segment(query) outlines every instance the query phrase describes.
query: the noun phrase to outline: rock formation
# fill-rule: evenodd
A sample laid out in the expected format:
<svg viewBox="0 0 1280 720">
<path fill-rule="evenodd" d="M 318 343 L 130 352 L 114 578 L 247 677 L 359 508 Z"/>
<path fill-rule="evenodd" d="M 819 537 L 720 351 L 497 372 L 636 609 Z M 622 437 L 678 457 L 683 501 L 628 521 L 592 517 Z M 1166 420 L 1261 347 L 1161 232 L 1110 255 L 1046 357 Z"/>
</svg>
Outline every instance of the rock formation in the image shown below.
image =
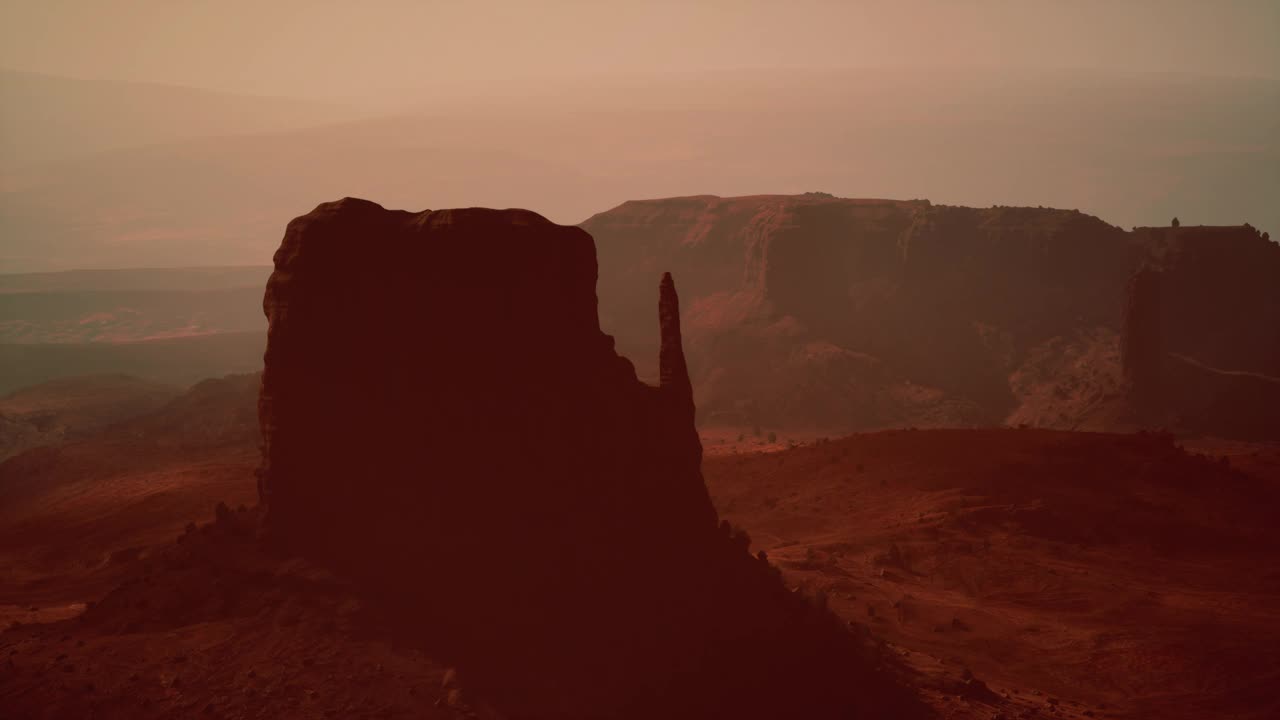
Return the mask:
<svg viewBox="0 0 1280 720">
<path fill-rule="evenodd" d="M 1139 228 L 1133 233 L 1148 254 L 1146 262 L 1161 273 L 1161 318 L 1165 346 L 1170 352 L 1187 355 L 1213 367 L 1280 377 L 1280 285 L 1280 246 L 1255 228 L 1247 225 L 1224 227 L 1183 226 L 1178 228 Z"/>
<path fill-rule="evenodd" d="M 826 614 L 784 588 L 769 565 L 746 554 L 744 539 L 719 526 L 702 479 L 691 388 L 682 350 L 677 296 L 670 275 L 663 276 L 659 294 L 660 384 L 646 386 L 600 328 L 596 312 L 596 256 L 591 235 L 523 210 L 388 211 L 368 201 L 349 199 L 325 204 L 289 223 L 263 302 L 270 326 L 259 408 L 265 446 L 260 481 L 266 538 L 279 546 L 330 564 L 382 602 L 399 633 L 423 640 L 512 717 L 843 716 L 860 708 L 886 711 L 891 683 L 875 677 L 870 651 Z"/>
<path fill-rule="evenodd" d="M 1116 305 L 1107 297 L 1122 286 L 1136 250 L 1123 231 L 1079 212 L 1029 208 L 968 208 L 935 206 L 926 201 L 854 200 L 813 193 L 799 196 L 701 197 L 627 203 L 582 224 L 599 240 L 601 259 L 601 314 L 607 329 L 620 335 L 620 346 L 643 357 L 652 355 L 652 342 L 641 333 L 641 276 L 663 265 L 679 268 L 689 304 L 685 311 L 691 373 L 702 422 L 853 429 L 908 425 L 998 424 L 1018 406 L 1008 378 L 1028 350 L 1083 327 L 1115 326 Z"/>
<path fill-rule="evenodd" d="M 1140 228 L 1152 252 L 1152 267 L 1143 267 L 1130 279 L 1120 346 L 1127 396 L 1141 425 L 1165 425 L 1197 433 L 1251 439 L 1275 438 L 1280 431 L 1280 311 L 1272 284 L 1280 275 L 1280 249 L 1250 228 L 1173 228 Z"/>
<path fill-rule="evenodd" d="M 1137 406 L 1148 411 L 1156 411 L 1164 381 L 1163 376 L 1165 351 L 1163 337 L 1160 295 L 1161 275 L 1157 271 L 1145 267 L 1135 272 L 1128 283 L 1121 338 L 1121 359 L 1123 376 L 1129 393 Z"/>
<path fill-rule="evenodd" d="M 1072 428 L 1116 428 L 1107 406 L 1122 395 L 1121 341 L 1127 281 L 1139 266 L 1160 272 L 1166 289 L 1159 324 L 1164 350 L 1194 357 L 1213 367 L 1280 376 L 1280 312 L 1280 247 L 1251 227 L 1138 228 L 1130 233 L 1079 211 L 1022 207 L 969 208 L 932 205 L 929 201 L 856 200 L 813 193 L 798 196 L 694 197 L 628 202 L 582 223 L 597 240 L 601 259 L 600 312 L 605 330 L 618 336 L 619 347 L 637 357 L 641 376 L 654 377 L 652 333 L 645 333 L 646 278 L 662 267 L 678 270 L 685 299 L 685 342 L 700 424 L 843 430 L 892 426 L 1024 423 Z"/>
</svg>

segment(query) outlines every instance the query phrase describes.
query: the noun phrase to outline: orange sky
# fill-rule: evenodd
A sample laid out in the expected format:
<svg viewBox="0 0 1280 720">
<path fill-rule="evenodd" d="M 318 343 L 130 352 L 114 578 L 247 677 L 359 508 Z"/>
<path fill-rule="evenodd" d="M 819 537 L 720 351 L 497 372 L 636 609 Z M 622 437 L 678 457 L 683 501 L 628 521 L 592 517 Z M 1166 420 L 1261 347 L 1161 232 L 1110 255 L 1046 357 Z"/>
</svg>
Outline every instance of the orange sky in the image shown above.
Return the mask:
<svg viewBox="0 0 1280 720">
<path fill-rule="evenodd" d="M 334 0 L 9 0 L 0 7 L 0 67 L 82 77 L 143 80 L 264 94 L 371 100 L 385 100 L 400 89 L 484 85 L 495 90 L 525 83 L 586 74 L 642 73 L 740 68 L 969 67 L 1017 69 L 1076 68 L 1279 77 L 1280 71 L 1280 1 L 1062 0 L 841 2 L 671 1 L 554 0 L 515 2 L 403 0 L 340 1 Z"/>
</svg>

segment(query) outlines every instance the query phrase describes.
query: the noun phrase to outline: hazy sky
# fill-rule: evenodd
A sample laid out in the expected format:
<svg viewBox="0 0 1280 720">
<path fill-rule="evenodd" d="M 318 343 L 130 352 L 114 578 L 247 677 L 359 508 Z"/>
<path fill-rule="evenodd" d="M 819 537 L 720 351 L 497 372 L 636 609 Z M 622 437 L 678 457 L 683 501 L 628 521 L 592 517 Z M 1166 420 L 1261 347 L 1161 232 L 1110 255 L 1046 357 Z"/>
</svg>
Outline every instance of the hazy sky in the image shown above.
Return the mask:
<svg viewBox="0 0 1280 720">
<path fill-rule="evenodd" d="M 724 196 L 820 190 L 848 197 L 928 198 L 940 204 L 1076 207 L 1125 227 L 1167 221 L 1280 227 L 1280 0 L 849 0 L 527 0 L 0 0 L 0 68 L 94 80 L 151 81 L 165 86 L 80 81 L 0 72 L 0 270 L 267 262 L 286 221 L 323 201 L 351 194 L 404 208 L 487 206 L 533 208 L 558 222 L 573 223 L 630 199 L 710 193 Z M 189 88 L 207 88 L 273 98 L 229 96 Z"/>
<path fill-rule="evenodd" d="M 1280 3 L 1276 0 L 968 0 L 833 2 L 797 0 L 664 1 L 556 0 L 513 2 L 430 0 L 6 0 L 0 4 L 0 67 L 82 77 L 143 80 L 266 94 L 338 98 L 381 98 L 397 89 L 481 83 L 491 87 L 536 78 L 741 68 L 956 67 L 1027 69 L 1070 68 L 1280 77 Z"/>
</svg>

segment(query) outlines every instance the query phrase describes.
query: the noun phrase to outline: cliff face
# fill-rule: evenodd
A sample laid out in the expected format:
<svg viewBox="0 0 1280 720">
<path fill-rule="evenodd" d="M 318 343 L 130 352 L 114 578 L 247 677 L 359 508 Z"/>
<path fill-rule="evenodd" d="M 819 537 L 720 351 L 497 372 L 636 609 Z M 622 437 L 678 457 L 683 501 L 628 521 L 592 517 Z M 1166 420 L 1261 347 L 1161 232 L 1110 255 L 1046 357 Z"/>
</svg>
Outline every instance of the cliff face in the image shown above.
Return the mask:
<svg viewBox="0 0 1280 720">
<path fill-rule="evenodd" d="M 1280 248 L 1251 228 L 1143 228 L 1137 231 L 1150 250 L 1149 265 L 1136 272 L 1130 281 L 1121 344 L 1127 398 L 1139 421 L 1203 433 L 1253 439 L 1274 438 L 1280 431 L 1280 304 L 1275 282 L 1280 276 Z"/>
<path fill-rule="evenodd" d="M 327 527 L 374 515 L 405 511 L 421 522 L 419 504 L 440 515 L 426 523 L 430 531 L 473 533 L 469 514 L 506 512 L 511 534 L 554 532 L 557 523 L 526 511 L 526 503 L 493 504 L 498 482 L 506 499 L 523 494 L 527 503 L 570 502 L 594 513 L 616 505 L 667 506 L 688 512 L 672 519 L 671 535 L 686 539 L 715 526 L 714 515 L 699 476 L 699 450 L 683 442 L 681 455 L 669 451 L 673 426 L 697 440 L 679 388 L 651 388 L 637 381 L 628 361 L 614 353 L 611 339 L 600 331 L 595 312 L 595 261 L 591 237 L 579 229 L 561 227 L 527 211 L 451 210 L 416 214 L 386 211 L 370 202 L 348 200 L 327 204 L 289 224 L 264 301 L 270 327 L 261 401 L 266 458 L 263 494 L 271 526 L 287 536 L 322 528 L 313 539 L 342 555 L 350 540 L 332 538 Z M 420 538 L 420 529 L 393 521 L 372 530 L 366 541 L 388 551 L 403 546 L 399 531 Z M 413 482 L 372 482 L 409 475 Z M 579 543 L 589 538 L 564 537 L 562 543 Z M 511 476 L 525 479 L 508 488 Z M 572 454 L 549 449 L 574 447 Z M 417 477 L 429 465 L 429 477 Z"/>
<path fill-rule="evenodd" d="M 854 641 L 827 617 L 786 591 L 768 565 L 745 554 L 745 541 L 719 527 L 702 479 L 691 389 L 682 349 L 678 298 L 670 275 L 662 277 L 658 304 L 661 383 L 643 384 L 598 325 L 595 294 L 596 262 L 592 238 L 582 229 L 558 226 L 529 211 L 477 209 L 406 213 L 346 198 L 290 222 L 263 302 L 270 326 L 259 407 L 265 443 L 260 485 L 267 536 L 278 544 L 330 563 L 384 601 L 405 632 L 420 634 L 515 716 L 669 716 L 675 700 L 678 714 L 705 716 L 719 706 L 781 710 L 797 700 L 820 714 L 884 701 L 883 691 L 849 687 L 849 675 L 871 677 Z"/>
<path fill-rule="evenodd" d="M 1154 407 L 1165 384 L 1164 371 L 1165 343 L 1163 333 L 1161 292 L 1162 276 L 1160 272 L 1144 267 L 1135 272 L 1128 283 L 1121 338 L 1121 359 L 1123 376 L 1129 393 L 1140 407 Z"/>
<path fill-rule="evenodd" d="M 1186 355 L 1213 367 L 1280 377 L 1280 288 L 1280 245 L 1248 225 L 1231 227 L 1137 228 L 1134 234 L 1149 252 L 1149 264 L 1160 273 L 1163 288 L 1159 322 L 1169 352 Z"/>
<path fill-rule="evenodd" d="M 625 203 L 582 224 L 599 242 L 601 262 L 601 316 L 606 329 L 641 357 L 651 354 L 651 342 L 637 331 L 639 274 L 661 265 L 679 271 L 688 301 L 684 316 L 691 374 L 702 422 L 860 429 L 897 425 L 957 425 L 1026 422 L 1063 428 L 1110 423 L 1099 410 L 1123 394 L 1119 346 L 1128 279 L 1142 263 L 1161 271 L 1171 299 L 1160 304 L 1159 333 L 1169 350 L 1204 359 L 1214 367 L 1271 374 L 1280 354 L 1280 334 L 1265 329 L 1280 324 L 1279 249 L 1249 227 L 1122 230 L 1078 211 L 1038 208 L 933 206 L 926 201 L 850 200 L 814 193 L 799 196 L 699 197 Z"/>
</svg>

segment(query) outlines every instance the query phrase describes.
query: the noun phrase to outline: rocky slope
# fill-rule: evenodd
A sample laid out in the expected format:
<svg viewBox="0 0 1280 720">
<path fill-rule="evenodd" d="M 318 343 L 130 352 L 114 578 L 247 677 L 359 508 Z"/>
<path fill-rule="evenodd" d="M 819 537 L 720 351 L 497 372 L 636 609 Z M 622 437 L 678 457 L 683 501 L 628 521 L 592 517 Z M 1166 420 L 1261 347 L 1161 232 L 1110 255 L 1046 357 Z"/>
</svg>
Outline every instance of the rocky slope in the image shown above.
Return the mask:
<svg viewBox="0 0 1280 720">
<path fill-rule="evenodd" d="M 620 347 L 641 357 L 653 354 L 643 315 L 640 278 L 662 265 L 679 271 L 688 299 L 685 314 L 691 370 L 702 423 L 847 429 L 910 425 L 1031 424 L 1059 427 L 1115 427 L 1123 394 L 1119 339 L 1128 278 L 1142 263 L 1176 264 L 1178 277 L 1162 322 L 1171 327 L 1170 348 L 1220 368 L 1273 374 L 1280 334 L 1271 330 L 1280 307 L 1280 251 L 1252 227 L 1123 230 L 1077 211 L 1040 208 L 934 206 L 927 201 L 851 200 L 811 192 L 801 196 L 694 197 L 628 202 L 582 224 L 598 241 L 601 260 L 601 315 L 605 328 L 618 335 Z"/>
<path fill-rule="evenodd" d="M 91 375 L 54 380 L 14 391 L 0 398 L 0 461 L 31 448 L 82 438 L 96 430 L 155 410 L 179 394 L 177 388 L 125 375 Z"/>
</svg>

